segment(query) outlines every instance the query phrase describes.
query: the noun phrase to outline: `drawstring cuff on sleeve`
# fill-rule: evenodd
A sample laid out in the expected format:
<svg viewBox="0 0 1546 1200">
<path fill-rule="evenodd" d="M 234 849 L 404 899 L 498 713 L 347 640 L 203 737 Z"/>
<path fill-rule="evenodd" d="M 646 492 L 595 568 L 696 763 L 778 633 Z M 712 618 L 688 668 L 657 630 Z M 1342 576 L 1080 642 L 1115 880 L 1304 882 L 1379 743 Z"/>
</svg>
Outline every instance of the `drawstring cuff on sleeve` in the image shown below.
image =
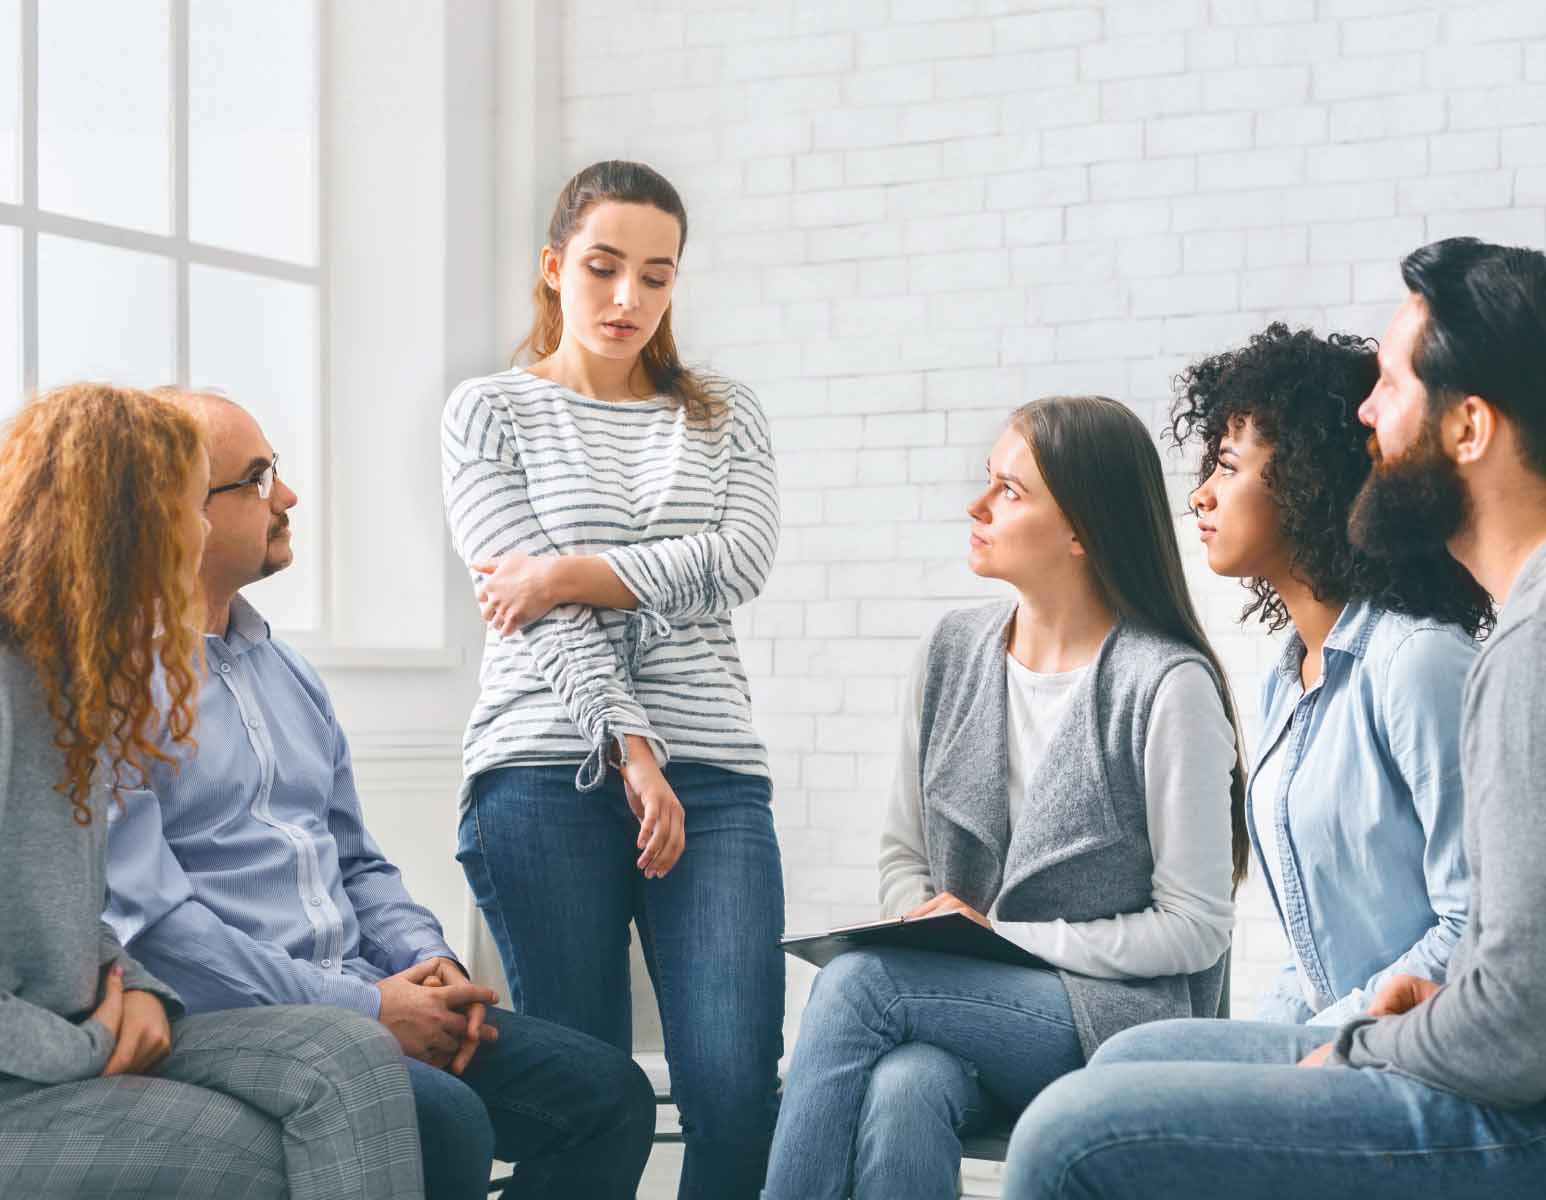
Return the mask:
<svg viewBox="0 0 1546 1200">
<path fill-rule="evenodd" d="M 641 608 L 626 613 L 624 635 L 626 654 L 626 669 L 631 676 L 641 664 L 644 652 L 650 644 L 670 638 L 672 627 L 668 620 L 653 610 Z"/>
<path fill-rule="evenodd" d="M 609 766 L 620 768 L 628 762 L 628 748 L 625 736 L 604 729 L 599 741 L 578 769 L 575 781 L 576 789 L 583 794 L 597 790 L 605 781 Z M 609 757 L 609 753 L 615 749 L 615 757 Z"/>
</svg>

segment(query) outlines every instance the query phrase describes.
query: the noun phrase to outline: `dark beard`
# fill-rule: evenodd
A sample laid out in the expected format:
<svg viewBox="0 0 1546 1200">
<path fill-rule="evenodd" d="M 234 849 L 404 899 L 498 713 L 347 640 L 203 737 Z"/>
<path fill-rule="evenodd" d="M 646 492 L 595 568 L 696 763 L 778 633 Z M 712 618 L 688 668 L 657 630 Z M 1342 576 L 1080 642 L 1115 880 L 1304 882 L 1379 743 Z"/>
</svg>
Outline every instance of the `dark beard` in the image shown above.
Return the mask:
<svg viewBox="0 0 1546 1200">
<path fill-rule="evenodd" d="M 260 578 L 268 578 L 277 573 L 289 564 L 276 562 L 266 554 L 264 561 L 260 569 Z M 272 543 L 289 525 L 288 516 L 282 516 L 271 528 L 269 534 L 269 542 Z"/>
<path fill-rule="evenodd" d="M 1369 438 L 1374 467 L 1355 499 L 1350 513 L 1349 536 L 1354 546 L 1373 557 L 1398 558 L 1447 551 L 1448 542 L 1465 525 L 1468 509 L 1467 493 L 1454 463 L 1442 452 L 1434 425 L 1426 422 L 1416 442 L 1397 459 L 1382 459 L 1374 437 Z"/>
</svg>

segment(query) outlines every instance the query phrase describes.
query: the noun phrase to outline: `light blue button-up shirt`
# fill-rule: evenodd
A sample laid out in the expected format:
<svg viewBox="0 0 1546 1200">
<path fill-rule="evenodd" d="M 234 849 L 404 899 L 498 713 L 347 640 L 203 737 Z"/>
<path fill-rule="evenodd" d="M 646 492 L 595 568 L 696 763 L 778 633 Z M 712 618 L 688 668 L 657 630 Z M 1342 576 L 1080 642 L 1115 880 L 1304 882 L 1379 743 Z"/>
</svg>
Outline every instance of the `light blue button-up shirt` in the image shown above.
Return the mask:
<svg viewBox="0 0 1546 1200">
<path fill-rule="evenodd" d="M 232 605 L 227 635 L 205 637 L 209 673 L 198 697 L 197 753 L 185 756 L 180 771 L 158 763 L 151 769 L 150 790 L 127 792 L 109 827 L 107 919 L 131 953 L 181 994 L 191 1011 L 269 1004 L 329 1003 L 377 1016 L 381 998 L 375 982 L 433 956 L 454 957 L 433 914 L 413 902 L 399 876 L 364 827 L 347 743 L 320 678 L 294 649 L 270 637 L 267 622 L 239 595 Z"/>
<path fill-rule="evenodd" d="M 1306 693 L 1299 682 L 1304 643 L 1295 635 L 1263 687 L 1264 727 L 1255 762 L 1272 752 L 1285 756 L 1276 795 L 1259 795 L 1252 777 L 1248 791 L 1254 852 L 1265 874 L 1262 846 L 1254 834 L 1258 805 L 1270 805 L 1282 868 L 1282 895 L 1267 872 L 1267 883 L 1294 954 L 1260 1005 L 1259 1019 L 1337 1025 L 1365 1011 L 1387 978 L 1405 973 L 1440 982 L 1465 923 L 1470 888 L 1462 847 L 1460 712 L 1465 678 L 1478 649 L 1458 627 L 1402 616 L 1358 600 L 1345 608 L 1325 641 L 1323 680 Z"/>
</svg>

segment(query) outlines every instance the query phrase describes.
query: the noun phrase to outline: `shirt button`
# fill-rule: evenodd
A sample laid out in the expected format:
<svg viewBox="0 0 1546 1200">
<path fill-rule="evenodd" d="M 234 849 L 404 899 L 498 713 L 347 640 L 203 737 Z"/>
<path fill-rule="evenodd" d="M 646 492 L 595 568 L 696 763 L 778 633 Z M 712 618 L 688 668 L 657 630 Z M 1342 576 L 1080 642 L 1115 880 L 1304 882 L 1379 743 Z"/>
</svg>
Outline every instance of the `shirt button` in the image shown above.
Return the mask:
<svg viewBox="0 0 1546 1200">
<path fill-rule="evenodd" d="M 332 964 L 332 959 L 326 958 L 322 960 L 320 965 L 324 968 L 331 968 Z"/>
<path fill-rule="evenodd" d="M 222 674 L 229 674 L 231 670 L 230 664 L 226 663 L 221 663 L 220 669 Z"/>
<path fill-rule="evenodd" d="M 320 898 L 315 896 L 310 899 L 311 905 L 316 906 L 320 906 L 322 902 Z"/>
<path fill-rule="evenodd" d="M 257 718 L 249 718 L 247 723 L 250 728 L 256 730 L 259 726 L 259 722 Z"/>
</svg>

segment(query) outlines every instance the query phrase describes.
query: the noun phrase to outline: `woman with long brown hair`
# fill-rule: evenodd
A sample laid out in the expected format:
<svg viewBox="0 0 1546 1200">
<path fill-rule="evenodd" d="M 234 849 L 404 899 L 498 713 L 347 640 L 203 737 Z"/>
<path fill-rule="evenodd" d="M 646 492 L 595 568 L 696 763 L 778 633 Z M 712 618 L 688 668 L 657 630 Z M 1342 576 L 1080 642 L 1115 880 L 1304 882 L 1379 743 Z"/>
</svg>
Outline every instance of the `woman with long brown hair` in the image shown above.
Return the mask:
<svg viewBox="0 0 1546 1200">
<path fill-rule="evenodd" d="M 660 1004 L 668 1065 L 687 1145 L 679 1195 L 727 1200 L 757 1196 L 774 1119 L 784 994 L 782 873 L 771 814 L 768 754 L 754 726 L 730 611 L 759 594 L 773 563 L 779 535 L 778 493 L 766 417 L 745 386 L 684 367 L 673 339 L 670 310 L 687 231 L 686 208 L 670 183 L 642 163 L 600 162 L 578 173 L 559 195 L 541 257 L 527 365 L 461 384 L 448 400 L 441 430 L 447 519 L 489 622 L 478 701 L 466 731 L 459 858 L 499 948 L 517 1008 L 630 1048 L 628 925 L 635 922 Z"/>
<path fill-rule="evenodd" d="M 214 1196 L 322 1198 L 423 1197 L 412 1096 L 394 1041 L 374 1022 L 332 1009 L 250 1009 L 183 1018 L 177 995 L 127 955 L 104 921 L 106 827 L 115 790 L 142 784 L 146 766 L 164 758 L 163 733 L 188 750 L 197 688 L 200 620 L 196 576 L 207 530 L 208 459 L 197 423 L 170 403 L 140 392 L 92 384 L 61 388 L 26 405 L 0 439 L 0 1195 L 36 1197 L 174 1197 L 196 1189 Z"/>
<path fill-rule="evenodd" d="M 802 1021 L 770 1161 L 766 1200 L 944 1200 L 957 1194 L 962 1135 L 1010 1120 L 1053 1080 L 1080 1067 L 1106 1038 L 1140 1021 L 1216 1014 L 1233 917 L 1232 889 L 1246 869 L 1243 779 L 1230 691 L 1188 596 L 1157 451 L 1143 423 L 1124 404 L 1101 397 L 1053 397 L 1019 408 L 991 450 L 985 489 L 970 505 L 969 565 L 976 574 L 1012 585 L 1014 597 L 947 614 L 921 644 L 904 704 L 897 768 L 880 854 L 881 904 L 891 917 L 960 912 L 1037 956 L 1046 966 L 1023 966 L 922 951 L 861 949 L 841 955 L 820 973 Z"/>
</svg>

